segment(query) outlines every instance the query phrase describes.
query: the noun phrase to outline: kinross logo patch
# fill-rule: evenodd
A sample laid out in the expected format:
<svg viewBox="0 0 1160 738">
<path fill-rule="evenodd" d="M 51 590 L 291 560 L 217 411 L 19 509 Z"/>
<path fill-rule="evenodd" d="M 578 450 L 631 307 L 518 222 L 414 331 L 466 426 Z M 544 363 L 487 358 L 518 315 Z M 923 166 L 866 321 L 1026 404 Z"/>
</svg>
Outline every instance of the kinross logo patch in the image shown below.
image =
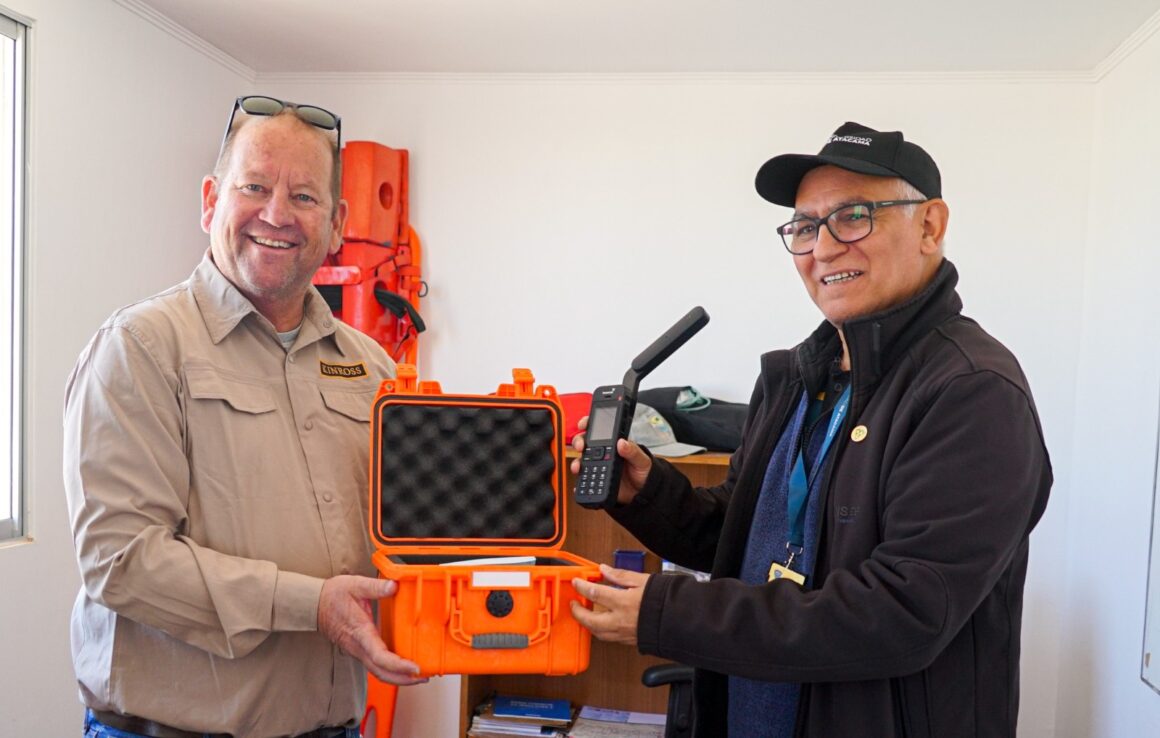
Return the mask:
<svg viewBox="0 0 1160 738">
<path fill-rule="evenodd" d="M 322 376 L 342 378 L 356 378 L 369 376 L 364 363 L 360 362 L 355 364 L 331 364 L 320 361 L 320 372 Z"/>
<path fill-rule="evenodd" d="M 831 136 L 829 139 L 829 143 L 843 143 L 856 144 L 866 146 L 870 146 L 872 143 L 872 139 L 868 137 L 843 135 L 841 136 Z"/>
</svg>

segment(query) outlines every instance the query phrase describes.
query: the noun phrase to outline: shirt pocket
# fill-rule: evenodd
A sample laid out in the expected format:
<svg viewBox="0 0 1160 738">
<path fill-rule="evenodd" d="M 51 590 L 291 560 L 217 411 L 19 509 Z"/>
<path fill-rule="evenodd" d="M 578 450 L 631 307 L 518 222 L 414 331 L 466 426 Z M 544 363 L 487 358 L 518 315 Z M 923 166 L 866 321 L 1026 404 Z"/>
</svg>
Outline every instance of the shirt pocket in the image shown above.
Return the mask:
<svg viewBox="0 0 1160 738">
<path fill-rule="evenodd" d="M 259 415 L 275 411 L 277 404 L 270 390 L 262 384 L 225 376 L 210 367 L 188 366 L 184 369 L 190 400 L 220 400 L 229 405 L 233 410 L 250 415 Z"/>
<path fill-rule="evenodd" d="M 262 500 L 301 486 L 304 468 L 297 438 L 285 412 L 281 412 L 274 392 L 260 380 L 235 376 L 206 365 L 186 365 L 183 369 L 186 393 L 185 442 L 194 501 L 202 505 L 202 515 L 215 515 L 214 510 L 228 510 L 235 516 Z"/>
<path fill-rule="evenodd" d="M 359 391 L 343 390 L 321 387 L 320 390 L 324 403 L 328 409 L 339 415 L 362 424 L 361 432 L 368 433 L 373 401 L 375 396 L 375 391 Z"/>
</svg>

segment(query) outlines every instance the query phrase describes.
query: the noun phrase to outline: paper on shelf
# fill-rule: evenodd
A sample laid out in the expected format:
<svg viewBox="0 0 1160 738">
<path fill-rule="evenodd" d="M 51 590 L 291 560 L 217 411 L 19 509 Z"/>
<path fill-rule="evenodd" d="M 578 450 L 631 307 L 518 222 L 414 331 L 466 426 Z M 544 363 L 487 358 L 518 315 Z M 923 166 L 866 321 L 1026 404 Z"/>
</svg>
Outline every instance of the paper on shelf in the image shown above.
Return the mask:
<svg viewBox="0 0 1160 738">
<path fill-rule="evenodd" d="M 664 726 L 666 720 L 665 714 L 624 711 L 588 706 L 582 706 L 579 717 L 606 722 Z"/>
<path fill-rule="evenodd" d="M 568 738 L 663 738 L 664 727 L 660 725 L 610 722 L 579 717 L 567 734 Z"/>
</svg>

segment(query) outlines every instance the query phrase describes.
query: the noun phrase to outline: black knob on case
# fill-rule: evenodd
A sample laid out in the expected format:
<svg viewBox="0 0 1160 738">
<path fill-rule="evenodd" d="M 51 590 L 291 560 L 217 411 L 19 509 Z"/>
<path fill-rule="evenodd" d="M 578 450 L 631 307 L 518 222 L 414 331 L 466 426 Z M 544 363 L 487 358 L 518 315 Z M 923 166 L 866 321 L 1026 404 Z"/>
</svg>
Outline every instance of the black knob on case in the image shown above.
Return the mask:
<svg viewBox="0 0 1160 738">
<path fill-rule="evenodd" d="M 494 590 L 487 595 L 486 604 L 486 608 L 489 614 L 497 618 L 501 618 L 510 614 L 514 608 L 514 600 L 511 594 L 506 590 Z"/>
</svg>

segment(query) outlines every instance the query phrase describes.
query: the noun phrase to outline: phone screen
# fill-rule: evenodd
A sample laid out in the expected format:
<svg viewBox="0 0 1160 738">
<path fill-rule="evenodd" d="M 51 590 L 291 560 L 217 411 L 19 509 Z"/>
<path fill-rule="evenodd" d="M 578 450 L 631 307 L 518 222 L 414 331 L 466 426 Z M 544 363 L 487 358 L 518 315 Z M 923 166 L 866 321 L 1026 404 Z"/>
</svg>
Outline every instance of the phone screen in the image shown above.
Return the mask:
<svg viewBox="0 0 1160 738">
<path fill-rule="evenodd" d="M 590 445 L 597 442 L 606 443 L 612 440 L 613 431 L 617 407 L 608 405 L 594 407 L 588 421 L 587 441 Z"/>
</svg>

